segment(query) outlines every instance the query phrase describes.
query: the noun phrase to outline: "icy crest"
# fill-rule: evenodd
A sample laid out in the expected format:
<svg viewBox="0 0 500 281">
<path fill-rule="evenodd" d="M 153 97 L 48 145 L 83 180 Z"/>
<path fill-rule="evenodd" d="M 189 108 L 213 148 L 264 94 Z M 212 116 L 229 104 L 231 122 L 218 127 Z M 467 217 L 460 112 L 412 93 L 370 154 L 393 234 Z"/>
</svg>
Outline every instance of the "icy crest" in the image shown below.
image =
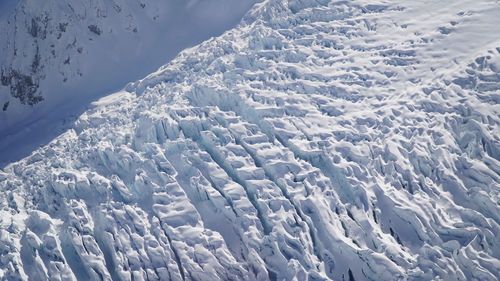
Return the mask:
<svg viewBox="0 0 500 281">
<path fill-rule="evenodd" d="M 68 131 L 18 163 L 12 163 L 0 172 L 1 204 L 0 244 L 2 251 L 0 273 L 3 279 L 110 280 L 496 280 L 500 271 L 500 132 L 499 128 L 500 42 L 470 45 L 470 53 L 455 53 L 437 47 L 460 37 L 476 23 L 486 24 L 484 5 L 473 12 L 460 11 L 421 26 L 407 18 L 422 7 L 384 3 L 269 0 L 255 5 L 239 26 L 179 55 L 176 59 L 144 79 L 128 85 L 125 90 L 99 100 L 75 122 Z"/>
</svg>

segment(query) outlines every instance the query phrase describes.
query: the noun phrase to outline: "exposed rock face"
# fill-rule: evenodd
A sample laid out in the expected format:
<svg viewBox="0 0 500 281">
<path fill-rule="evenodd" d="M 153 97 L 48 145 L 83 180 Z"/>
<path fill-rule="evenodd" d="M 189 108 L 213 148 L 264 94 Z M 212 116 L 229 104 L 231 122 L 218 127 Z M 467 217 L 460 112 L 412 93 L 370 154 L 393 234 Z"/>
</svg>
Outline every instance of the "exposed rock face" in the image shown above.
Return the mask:
<svg viewBox="0 0 500 281">
<path fill-rule="evenodd" d="M 33 112 L 53 110 L 55 105 L 76 99 L 85 100 L 84 96 L 90 96 L 99 91 L 107 91 L 121 87 L 132 79 L 136 79 L 154 70 L 183 48 L 207 38 L 221 31 L 223 27 L 236 23 L 253 1 L 247 0 L 238 2 L 222 0 L 210 1 L 191 1 L 127 0 L 63 1 L 51 0 L 45 1 L 19 0 L 17 5 L 10 14 L 0 16 L 0 73 L 1 77 L 0 92 L 0 105 L 8 104 L 0 114 L 0 131 L 26 118 L 32 117 Z M 212 10 L 221 5 L 225 5 L 234 9 L 230 16 L 226 15 L 219 20 L 208 22 L 196 33 L 192 31 L 203 18 L 203 9 Z"/>
<path fill-rule="evenodd" d="M 29 75 L 22 74 L 17 71 L 9 68 L 6 72 L 2 70 L 1 75 L 2 86 L 8 86 L 12 97 L 17 98 L 24 105 L 30 105 L 32 106 L 37 103 L 43 101 L 43 97 L 42 97 L 38 87 L 40 83 L 36 80 L 36 73 L 34 72 Z M 4 111 L 8 108 L 9 101 L 4 103 Z"/>
<path fill-rule="evenodd" d="M 78 61 L 84 56 L 85 47 L 92 38 L 81 32 L 81 26 L 89 26 L 88 31 L 98 36 L 102 31 L 96 24 L 103 25 L 108 23 L 107 16 L 112 17 L 113 21 L 128 20 L 129 25 L 137 24 L 134 16 L 142 11 L 134 8 L 134 1 L 95 1 L 82 4 L 77 1 L 59 2 L 61 1 L 44 1 L 44 3 L 37 3 L 33 1 L 20 1 L 15 11 L 0 24 L 0 29 L 3 39 L 0 45 L 3 54 L 1 58 L 2 67 L 1 71 L 2 85 L 8 88 L 10 95 L 24 105 L 32 106 L 44 100 L 40 85 L 40 81 L 45 79 L 47 75 L 52 76 L 54 71 L 58 73 L 57 77 L 49 77 L 62 85 L 70 78 L 76 78 L 83 75 Z M 109 33 L 121 33 L 127 30 L 114 23 L 110 28 Z M 4 88 L 2 100 L 10 101 L 5 95 Z M 139 8 L 141 3 L 137 2 L 135 8 Z M 75 65 L 70 66 L 72 57 Z M 124 10 L 123 14 L 117 12 Z"/>
</svg>

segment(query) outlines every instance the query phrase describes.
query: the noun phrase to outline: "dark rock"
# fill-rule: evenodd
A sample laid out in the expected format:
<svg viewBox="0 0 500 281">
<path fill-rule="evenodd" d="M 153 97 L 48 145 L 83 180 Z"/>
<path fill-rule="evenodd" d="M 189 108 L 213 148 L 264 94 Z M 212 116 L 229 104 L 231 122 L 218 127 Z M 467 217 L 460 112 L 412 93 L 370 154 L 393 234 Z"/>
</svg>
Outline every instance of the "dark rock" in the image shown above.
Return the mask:
<svg viewBox="0 0 500 281">
<path fill-rule="evenodd" d="M 38 81 L 34 79 L 30 76 L 13 69 L 8 70 L 10 71 L 2 71 L 1 76 L 1 81 L 4 86 L 10 86 L 10 92 L 12 96 L 20 100 L 21 104 L 33 105 L 38 103 L 44 100 L 42 96 L 37 94 L 39 86 Z"/>
<path fill-rule="evenodd" d="M 102 32 L 100 28 L 96 25 L 89 25 L 88 28 L 90 31 L 98 35 L 100 35 Z"/>
</svg>

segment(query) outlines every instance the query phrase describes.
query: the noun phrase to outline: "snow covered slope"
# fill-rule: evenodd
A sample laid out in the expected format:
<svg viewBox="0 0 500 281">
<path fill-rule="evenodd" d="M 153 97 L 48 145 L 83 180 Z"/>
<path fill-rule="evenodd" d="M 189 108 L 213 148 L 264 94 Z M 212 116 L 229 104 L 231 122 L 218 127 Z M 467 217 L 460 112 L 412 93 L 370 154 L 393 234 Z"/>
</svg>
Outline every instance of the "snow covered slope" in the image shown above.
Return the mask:
<svg viewBox="0 0 500 281">
<path fill-rule="evenodd" d="M 116 93 L 96 101 L 65 133 L 19 162 L 9 164 L 0 174 L 0 276 L 6 280 L 232 280 L 499 280 L 500 265 L 500 73 L 499 2 L 488 1 L 402 1 L 396 4 L 387 1 L 267 0 L 255 5 L 236 28 L 186 51 L 158 71 Z"/>
<path fill-rule="evenodd" d="M 81 104 L 98 95 L 118 89 L 128 82 L 142 77 L 171 59 L 181 50 L 221 33 L 239 22 L 244 13 L 251 7 L 253 0 L 234 1 L 226 0 L 170 0 L 166 1 L 154 0 L 70 1 L 48 0 L 44 1 L 28 0 L 7 0 L 0 3 L 0 133 L 4 135 L 15 133 L 22 127 L 55 110 L 61 115 L 61 108 L 68 107 L 70 103 Z"/>
</svg>

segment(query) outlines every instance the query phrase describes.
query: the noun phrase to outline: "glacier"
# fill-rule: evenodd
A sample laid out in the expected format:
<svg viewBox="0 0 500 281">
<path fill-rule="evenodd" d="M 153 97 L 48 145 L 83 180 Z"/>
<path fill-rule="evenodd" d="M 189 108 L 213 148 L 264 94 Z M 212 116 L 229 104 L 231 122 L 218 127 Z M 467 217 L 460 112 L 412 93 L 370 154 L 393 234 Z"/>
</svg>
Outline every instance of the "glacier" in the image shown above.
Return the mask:
<svg viewBox="0 0 500 281">
<path fill-rule="evenodd" d="M 143 77 L 173 58 L 183 49 L 195 45 L 236 25 L 255 0 L 232 1 L 228 0 L 170 0 L 166 1 L 152 0 L 128 0 L 62 1 L 2 0 L 0 4 L 0 100 L 0 134 L 8 136 L 15 142 L 19 142 L 22 128 L 38 123 L 38 127 L 48 127 L 39 120 L 58 120 L 83 112 L 82 106 L 104 94 L 120 89 L 126 83 Z"/>
<path fill-rule="evenodd" d="M 392 1 L 266 0 L 255 4 L 236 27 L 185 51 L 150 75 L 92 103 L 79 117 L 63 123 L 64 132 L 19 161 L 8 163 L 0 172 L 0 279 L 5 280 L 413 280 L 499 280 L 500 264 L 500 43 L 500 4 L 496 1 Z"/>
</svg>

